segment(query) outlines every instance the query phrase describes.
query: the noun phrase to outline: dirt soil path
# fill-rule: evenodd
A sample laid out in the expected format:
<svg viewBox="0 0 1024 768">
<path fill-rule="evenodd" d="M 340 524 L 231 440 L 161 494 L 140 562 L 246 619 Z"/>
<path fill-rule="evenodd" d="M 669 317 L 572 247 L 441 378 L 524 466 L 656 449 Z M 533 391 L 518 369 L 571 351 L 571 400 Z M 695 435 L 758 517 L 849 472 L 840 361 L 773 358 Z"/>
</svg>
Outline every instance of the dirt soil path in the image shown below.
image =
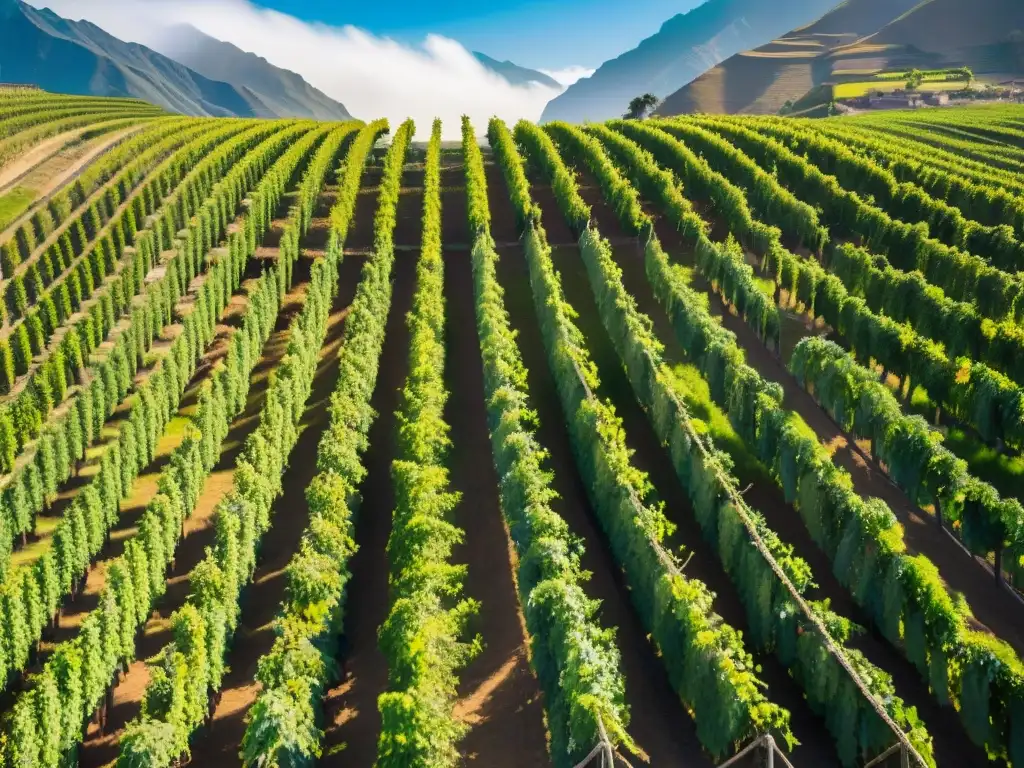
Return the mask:
<svg viewBox="0 0 1024 768">
<path fill-rule="evenodd" d="M 939 527 L 933 516 L 917 507 L 861 449 L 853 437 L 843 431 L 789 373 L 784 364 L 763 347 L 741 319 L 730 314 L 725 320 L 727 327 L 735 333 L 746 351 L 748 362 L 765 377 L 782 384 L 785 394 L 784 405 L 797 413 L 811 426 L 821 443 L 832 451 L 835 463 L 850 472 L 857 492 L 864 498 L 880 498 L 888 504 L 904 528 L 904 538 L 909 555 L 924 555 L 934 563 L 949 591 L 964 594 L 971 608 L 973 628 L 991 633 L 1010 644 L 1020 656 L 1024 656 L 1024 608 L 1014 594 L 996 584 L 990 564 L 969 554 L 953 536 Z M 783 327 L 789 335 L 802 337 L 811 333 L 800 323 L 786 322 Z M 791 350 L 799 338 L 783 338 L 783 350 Z M 662 238 L 676 237 L 669 226 Z M 713 305 L 721 306 L 721 302 L 713 301 Z"/>
<path fill-rule="evenodd" d="M 131 390 L 105 422 L 96 441 L 86 450 L 86 460 L 78 473 L 60 487 L 55 502 L 36 517 L 34 530 L 28 534 L 24 546 L 20 539 L 16 540 L 11 563 L 18 566 L 30 565 L 44 554 L 62 517 L 77 495 L 99 470 L 102 457 L 109 445 L 118 439 L 121 423 L 129 417 L 139 388 L 156 367 L 157 362 L 169 349 L 173 340 L 184 328 L 178 323 L 166 327 L 152 345 L 146 356 L 145 364 L 137 370 Z M 245 294 L 249 287 L 248 281 L 258 278 L 262 272 L 262 266 L 252 259 L 246 266 L 241 291 L 235 294 L 218 320 L 214 338 L 197 367 L 193 379 L 198 381 L 213 364 L 227 353 L 229 339 L 243 315 L 247 305 Z M 167 448 L 168 455 L 182 439 L 180 432 L 192 412 L 199 389 L 190 386 L 184 393 L 179 406 L 179 415 L 168 424 L 166 431 L 174 435 L 176 441 Z M 125 507 L 122 503 L 122 512 L 118 526 L 111 531 L 112 542 L 134 533 L 133 523 L 126 521 Z M 154 483 L 168 457 L 159 453 L 147 470 L 147 474 L 152 474 Z M 203 272 L 190 285 L 188 296 L 194 299 L 207 273 Z M 67 409 L 73 402 L 69 396 L 57 409 Z M 238 215 L 234 225 L 241 225 L 243 217 Z M 112 343 L 109 336 L 102 346 L 107 347 Z M 142 510 L 132 509 L 137 516 Z M 271 228 L 279 225 L 276 219 Z M 128 322 L 122 317 L 120 324 Z"/>
<path fill-rule="evenodd" d="M 69 144 L 78 140 L 82 134 L 97 128 L 96 123 L 71 130 L 44 140 L 35 145 L 15 160 L 0 168 L 0 193 L 7 193 L 25 175 L 38 165 L 44 162 Z"/>
<path fill-rule="evenodd" d="M 248 436 L 257 428 L 271 373 L 285 353 L 288 339 L 288 325 L 303 305 L 306 283 L 297 271 L 297 284 L 285 298 L 273 333 L 264 348 L 262 357 L 252 374 L 246 409 L 234 422 L 221 448 L 220 459 L 205 483 L 196 508 L 185 527 L 185 539 L 179 543 L 167 583 L 167 589 L 146 625 L 137 646 L 137 658 L 115 689 L 113 695 L 114 706 L 108 714 L 107 727 L 103 733 L 93 722 L 89 726 L 84 743 L 79 752 L 79 765 L 84 767 L 104 765 L 117 758 L 119 737 L 125 725 L 138 714 L 149 676 L 144 660 L 157 654 L 170 639 L 170 617 L 187 599 L 189 588 L 188 575 L 205 555 L 205 549 L 215 542 L 214 514 L 217 504 L 230 492 L 236 461 Z M 127 508 L 142 510 L 155 493 L 156 476 L 152 472 L 137 481 L 134 495 Z"/>
<path fill-rule="evenodd" d="M 246 725 L 245 716 L 261 689 L 255 678 L 258 662 L 271 648 L 276 637 L 273 623 L 279 612 L 286 586 L 285 571 L 310 520 L 304 492 L 317 472 L 316 456 L 320 439 L 330 422 L 329 406 L 339 370 L 338 354 L 343 341 L 344 323 L 351 305 L 362 264 L 361 259 L 349 258 L 341 266 L 341 280 L 313 388 L 301 426 L 302 433 L 293 451 L 283 481 L 284 493 L 275 503 L 272 513 L 272 528 L 265 534 L 259 553 L 260 561 L 253 580 L 241 596 L 242 611 L 237 631 L 229 652 L 222 694 L 211 725 L 197 733 L 191 743 L 192 759 L 198 765 L 240 765 L 239 752 Z"/>
<path fill-rule="evenodd" d="M 52 156 L 29 171 L 10 185 L 10 189 L 0 190 L 1 196 L 15 187 L 23 187 L 33 191 L 37 197 L 29 208 L 0 234 L 0 242 L 6 241 L 43 205 L 57 192 L 78 178 L 92 162 L 147 126 L 141 123 L 112 134 L 105 134 L 90 142 L 69 144 Z"/>
<path fill-rule="evenodd" d="M 1009 590 L 996 584 L 990 564 L 969 554 L 952 534 L 940 528 L 933 516 L 917 507 L 861 448 L 853 437 L 842 430 L 800 385 L 787 369 L 784 362 L 800 339 L 813 333 L 789 313 L 781 310 L 783 317 L 782 359 L 777 358 L 763 346 L 742 319 L 729 312 L 723 314 L 723 323 L 733 332 L 746 352 L 747 360 L 762 376 L 783 385 L 785 407 L 798 413 L 814 431 L 820 442 L 832 452 L 834 463 L 850 472 L 856 492 L 864 498 L 880 498 L 889 505 L 904 529 L 904 538 L 909 556 L 924 555 L 939 569 L 940 576 L 951 593 L 961 593 L 968 600 L 973 616 L 970 622 L 973 628 L 990 633 L 1010 644 L 1019 655 L 1024 657 L 1024 606 Z M 677 255 L 686 250 L 673 226 L 647 205 L 645 209 L 655 217 L 657 232 L 665 248 L 674 247 Z M 594 208 L 599 221 L 610 227 L 618 227 L 614 215 L 603 202 Z M 712 297 L 711 305 L 720 314 L 724 313 L 720 299 Z M 703 211 L 703 201 L 691 199 L 696 208 Z M 788 241 L 796 240 L 793 232 L 783 232 Z M 692 264 L 692 257 L 688 256 L 681 263 Z M 707 222 L 713 223 L 714 219 L 704 215 Z M 595 188 L 587 194 L 600 194 Z"/>
<path fill-rule="evenodd" d="M 625 428 L 628 446 L 635 451 L 634 465 L 647 473 L 665 507 L 667 518 L 678 526 L 675 536 L 665 542 L 669 549 L 685 546 L 686 576 L 703 581 L 716 596 L 714 608 L 726 622 L 742 632 L 746 626 L 746 613 L 735 587 L 712 549 L 706 546 L 688 497 L 679 480 L 666 450 L 660 443 L 646 415 L 637 401 L 617 355 L 601 322 L 582 258 L 577 247 L 554 249 L 555 266 L 561 273 L 566 298 L 579 314 L 577 323 L 585 337 L 592 356 L 599 369 L 602 382 L 600 396 L 612 400 Z M 800 753 L 812 765 L 837 765 L 835 749 L 822 720 L 813 713 L 805 702 L 802 691 L 774 656 L 756 651 L 748 643 L 747 648 L 761 668 L 761 679 L 768 685 L 767 698 L 791 711 L 793 732 L 801 742 Z M 561 213 L 542 204 L 543 221 L 547 222 Z M 633 251 L 639 249 L 634 239 Z"/>
<path fill-rule="evenodd" d="M 652 765 L 710 767 L 714 764 L 703 752 L 693 723 L 672 687 L 645 630 L 630 601 L 629 590 L 607 544 L 588 499 L 585 483 L 577 470 L 556 385 L 548 365 L 539 324 L 534 312 L 527 267 L 522 247 L 501 248 L 498 276 L 506 292 L 505 301 L 528 373 L 532 407 L 537 409 L 540 423 L 537 438 L 550 453 L 557 499 L 553 508 L 565 519 L 573 533 L 583 539 L 585 550 L 581 565 L 593 575 L 584 588 L 590 598 L 601 600 L 600 625 L 616 628 L 615 643 L 621 655 L 621 667 L 626 679 L 626 701 L 632 716 L 629 733 L 649 756 Z M 500 169 L 492 164 L 486 167 L 493 236 L 501 242 L 518 240 L 514 214 Z"/>
<path fill-rule="evenodd" d="M 863 626 L 869 626 L 865 615 L 835 576 L 828 558 L 815 544 L 798 514 L 786 501 L 779 486 L 765 473 L 747 473 L 739 461 L 735 473 L 742 487 L 749 488 L 745 495 L 755 509 L 763 515 L 769 527 L 810 564 L 817 588 L 805 594 L 809 600 L 830 600 L 833 610 Z M 984 761 L 986 755 L 965 739 L 955 711 L 938 705 L 914 668 L 880 634 L 871 632 L 855 638 L 849 645 L 859 650 L 873 663 L 893 676 L 897 692 L 910 706 L 915 706 L 935 740 L 936 754 L 941 755 L 942 765 L 975 765 Z M 652 319 L 657 336 L 665 346 L 665 360 L 673 366 L 689 362 L 685 351 L 677 340 L 669 318 L 656 300 L 645 274 L 642 252 L 638 243 L 633 249 L 613 248 L 618 266 L 623 270 L 623 282 L 628 292 L 636 299 L 639 309 Z M 586 201 L 594 206 L 599 226 L 608 228 L 611 232 L 621 234 L 614 212 L 604 203 L 597 186 L 583 186 L 581 193 Z M 693 265 L 693 252 L 674 231 L 658 233 L 668 238 L 663 244 L 672 261 L 688 265 Z M 752 340 L 764 354 L 765 359 L 775 359 L 737 317 L 728 316 L 746 329 L 747 341 Z M 692 287 L 710 294 L 710 286 L 695 272 Z M 714 294 L 709 300 L 713 315 L 723 317 L 723 306 Z M 797 760 L 806 759 L 806 743 L 794 753 Z M 698 418 L 707 419 L 709 414 L 695 413 Z"/>
<path fill-rule="evenodd" d="M 352 559 L 345 609 L 345 629 L 348 641 L 348 678 L 329 690 L 325 700 L 325 712 L 332 713 L 325 724 L 324 751 L 320 766 L 371 766 L 375 760 L 381 721 L 376 699 L 387 687 L 387 660 L 379 649 L 377 631 L 389 612 L 387 547 L 394 501 L 391 479 L 391 465 L 396 456 L 396 422 L 394 413 L 399 404 L 399 393 L 407 374 L 409 337 L 405 316 L 411 308 L 415 285 L 415 254 L 400 254 L 394 262 L 392 299 L 377 382 L 371 405 L 378 415 L 369 433 L 369 447 L 362 460 L 367 471 L 361 490 L 362 501 L 356 525 L 356 542 L 359 549 Z M 367 185 L 379 183 L 380 167 L 369 168 L 357 205 L 352 231 L 346 244 L 346 252 L 373 248 L 373 217 L 376 210 L 376 188 Z M 412 205 L 404 200 L 399 203 L 399 219 L 409 217 Z"/>
<path fill-rule="evenodd" d="M 499 502 L 500 481 L 493 465 L 484 391 L 483 366 L 476 327 L 471 253 L 461 250 L 445 251 L 446 335 L 446 385 L 450 395 L 445 413 L 453 444 L 449 459 L 452 487 L 463 495 L 456 513 L 456 524 L 466 532 L 464 542 L 454 551 L 456 561 L 468 565 L 465 595 L 480 602 L 480 611 L 471 623 L 468 631 L 482 635 L 484 646 L 482 653 L 460 674 L 459 700 L 454 715 L 471 728 L 461 745 L 464 764 L 495 768 L 550 765 L 542 695 L 528 660 L 528 641 L 515 583 L 515 560 Z M 442 202 L 444 243 L 462 244 L 471 242 L 462 162 L 447 154 L 442 176 Z"/>
</svg>

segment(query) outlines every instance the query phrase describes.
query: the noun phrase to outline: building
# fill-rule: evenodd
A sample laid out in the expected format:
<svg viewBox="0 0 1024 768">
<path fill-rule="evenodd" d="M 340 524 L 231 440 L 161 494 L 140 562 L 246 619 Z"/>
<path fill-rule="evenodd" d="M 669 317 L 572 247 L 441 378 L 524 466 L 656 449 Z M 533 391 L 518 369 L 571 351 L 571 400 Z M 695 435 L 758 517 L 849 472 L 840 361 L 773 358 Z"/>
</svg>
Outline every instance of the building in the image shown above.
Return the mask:
<svg viewBox="0 0 1024 768">
<path fill-rule="evenodd" d="M 898 109 L 917 108 L 923 106 L 925 100 L 920 93 L 897 90 L 890 93 L 877 93 L 873 94 L 868 97 L 868 104 L 871 109 Z"/>
<path fill-rule="evenodd" d="M 1015 79 L 1011 80 L 1005 81 L 999 83 L 999 87 L 1008 89 L 1011 97 L 1024 94 L 1024 79 Z"/>
</svg>

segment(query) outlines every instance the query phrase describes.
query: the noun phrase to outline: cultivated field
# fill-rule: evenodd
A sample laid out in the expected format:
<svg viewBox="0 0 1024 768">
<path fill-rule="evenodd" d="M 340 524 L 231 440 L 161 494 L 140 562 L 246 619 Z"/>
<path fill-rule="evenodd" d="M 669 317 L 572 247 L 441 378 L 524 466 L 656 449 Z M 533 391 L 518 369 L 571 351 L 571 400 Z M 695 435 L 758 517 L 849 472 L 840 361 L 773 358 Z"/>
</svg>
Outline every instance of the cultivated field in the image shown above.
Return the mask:
<svg viewBox="0 0 1024 768">
<path fill-rule="evenodd" d="M 0 766 L 456 766 L 718 766 L 753 744 L 733 765 L 763 765 L 773 742 L 791 766 L 1024 766 L 1024 280 L 1024 110 L 1009 107 L 906 112 L 827 121 L 701 116 L 580 126 L 464 122 L 462 145 L 442 144 L 442 126 L 184 118 L 135 102 L 0 91 L 0 211 L 6 211 L 0 250 Z"/>
</svg>

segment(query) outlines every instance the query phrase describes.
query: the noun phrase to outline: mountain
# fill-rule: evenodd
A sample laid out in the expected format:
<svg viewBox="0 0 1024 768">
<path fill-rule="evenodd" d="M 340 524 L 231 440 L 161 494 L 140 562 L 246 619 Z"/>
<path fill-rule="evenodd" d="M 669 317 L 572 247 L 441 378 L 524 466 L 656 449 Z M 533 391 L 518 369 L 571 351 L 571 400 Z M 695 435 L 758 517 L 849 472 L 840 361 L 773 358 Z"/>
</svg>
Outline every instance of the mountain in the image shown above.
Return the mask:
<svg viewBox="0 0 1024 768">
<path fill-rule="evenodd" d="M 946 62 L 964 61 L 966 65 L 983 63 L 989 52 L 982 50 L 994 46 L 999 46 L 1020 35 L 1024 28 L 1024 4 L 1017 0 L 924 0 L 909 12 L 896 18 L 864 42 L 869 44 L 905 46 L 942 57 Z"/>
<path fill-rule="evenodd" d="M 500 62 L 480 52 L 473 52 L 473 56 L 486 68 L 499 75 L 513 85 L 525 85 L 532 82 L 561 91 L 563 86 L 548 75 L 538 71 L 521 67 L 508 60 Z"/>
<path fill-rule="evenodd" d="M 817 21 L 758 48 L 731 57 L 665 99 L 657 113 L 667 115 L 697 112 L 762 114 L 778 112 L 788 101 L 800 109 L 832 100 L 830 83 L 865 79 L 865 73 L 886 69 L 929 68 L 971 66 L 976 74 L 1020 72 L 1024 67 L 1024 51 L 1019 41 L 1024 38 L 1024 2 L 1012 0 L 848 0 Z"/>
<path fill-rule="evenodd" d="M 174 112 L 199 116 L 234 116 L 255 117 L 269 114 L 270 110 L 251 92 L 205 77 L 183 65 L 144 46 L 119 40 L 89 22 L 67 20 L 47 9 L 37 10 L 18 0 L 0 0 L 0 74 L 5 82 L 33 83 L 48 91 L 80 95 L 127 96 L 141 98 Z"/>
<path fill-rule="evenodd" d="M 650 92 L 662 99 L 735 53 L 760 45 L 796 26 L 815 19 L 833 5 L 836 0 L 793 0 L 783 3 L 760 0 L 708 0 L 697 8 L 669 19 L 656 34 L 642 41 L 637 47 L 602 65 L 591 77 L 580 80 L 548 104 L 542 116 L 541 121 L 563 120 L 572 122 L 595 121 L 621 116 L 633 97 Z"/>
<path fill-rule="evenodd" d="M 313 87 L 296 73 L 276 67 L 263 58 L 205 34 L 191 25 L 177 25 L 158 31 L 145 39 L 153 49 L 210 79 L 223 81 L 253 94 L 268 110 L 267 116 L 286 117 L 304 117 L 331 121 L 352 119 L 345 106 Z"/>
</svg>

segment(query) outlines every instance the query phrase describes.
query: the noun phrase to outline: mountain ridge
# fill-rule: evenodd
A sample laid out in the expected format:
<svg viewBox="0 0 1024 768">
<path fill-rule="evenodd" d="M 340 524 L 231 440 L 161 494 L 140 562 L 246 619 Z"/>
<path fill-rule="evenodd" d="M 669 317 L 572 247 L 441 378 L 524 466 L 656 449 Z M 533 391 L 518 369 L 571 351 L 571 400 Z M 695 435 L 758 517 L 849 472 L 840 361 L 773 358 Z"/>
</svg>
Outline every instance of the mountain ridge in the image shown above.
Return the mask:
<svg viewBox="0 0 1024 768">
<path fill-rule="evenodd" d="M 193 116 L 231 117 L 308 117 L 305 113 L 289 114 L 261 91 L 244 84 L 238 85 L 205 75 L 143 44 L 120 40 L 89 21 L 67 19 L 47 8 L 37 9 L 19 0 L 0 0 L 0 74 L 6 82 L 34 84 L 46 90 L 68 94 L 141 98 L 170 111 Z"/>
<path fill-rule="evenodd" d="M 525 85 L 532 82 L 554 89 L 563 90 L 563 86 L 551 77 L 539 71 L 519 66 L 509 60 L 499 61 L 478 51 L 473 51 L 472 55 L 487 69 L 501 76 L 512 85 Z"/>
<path fill-rule="evenodd" d="M 188 24 L 179 24 L 155 33 L 149 47 L 207 77 L 226 82 L 237 87 L 248 89 L 272 114 L 264 116 L 275 117 L 285 116 L 306 117 L 321 120 L 348 120 L 352 118 L 345 106 L 312 86 L 300 74 L 276 66 L 263 57 L 211 36 Z"/>
<path fill-rule="evenodd" d="M 852 77 L 843 73 L 888 68 L 931 68 L 971 66 L 976 73 L 1020 69 L 1011 62 L 1012 52 L 1001 51 L 1002 40 L 1015 29 L 1024 31 L 1024 5 L 1016 0 L 847 0 L 814 22 L 798 28 L 766 44 L 730 57 L 667 97 L 656 112 L 661 115 L 707 112 L 738 114 L 775 114 L 789 102 L 798 105 L 830 98 L 823 93 L 828 83 Z"/>
<path fill-rule="evenodd" d="M 782 9 L 760 0 L 709 0 L 686 13 L 677 15 L 664 22 L 658 32 L 642 41 L 634 48 L 602 64 L 591 77 L 582 79 L 548 103 L 540 121 L 563 120 L 576 123 L 588 120 L 602 120 L 621 116 L 633 97 L 650 91 L 661 99 L 733 54 L 764 42 L 814 18 L 833 4 L 835 0 L 799 0 Z"/>
</svg>

